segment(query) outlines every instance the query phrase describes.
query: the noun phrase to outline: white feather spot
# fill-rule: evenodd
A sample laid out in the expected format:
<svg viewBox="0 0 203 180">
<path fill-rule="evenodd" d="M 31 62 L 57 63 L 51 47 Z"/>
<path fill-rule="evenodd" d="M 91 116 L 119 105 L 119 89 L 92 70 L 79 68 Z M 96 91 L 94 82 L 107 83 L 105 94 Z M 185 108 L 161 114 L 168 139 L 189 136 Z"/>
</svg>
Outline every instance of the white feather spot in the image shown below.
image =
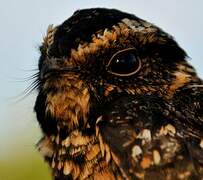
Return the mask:
<svg viewBox="0 0 203 180">
<path fill-rule="evenodd" d="M 200 142 L 200 146 L 203 150 L 203 139 L 202 138 Z"/>
<path fill-rule="evenodd" d="M 142 148 L 141 150 L 140 146 L 136 145 L 134 147 L 133 145 L 132 152 L 131 156 L 136 160 L 137 160 L 137 155 L 138 157 L 141 153 L 142 155 Z"/>
<path fill-rule="evenodd" d="M 160 163 L 161 159 L 161 158 L 160 154 L 158 150 L 154 150 L 153 152 L 153 156 L 154 164 L 157 165 Z"/>
<path fill-rule="evenodd" d="M 145 144 L 145 142 L 150 142 L 152 138 L 151 137 L 151 131 L 148 129 L 144 129 L 138 134 L 137 138 L 139 139 L 142 139 L 142 141 L 143 139 L 142 144 Z"/>
</svg>

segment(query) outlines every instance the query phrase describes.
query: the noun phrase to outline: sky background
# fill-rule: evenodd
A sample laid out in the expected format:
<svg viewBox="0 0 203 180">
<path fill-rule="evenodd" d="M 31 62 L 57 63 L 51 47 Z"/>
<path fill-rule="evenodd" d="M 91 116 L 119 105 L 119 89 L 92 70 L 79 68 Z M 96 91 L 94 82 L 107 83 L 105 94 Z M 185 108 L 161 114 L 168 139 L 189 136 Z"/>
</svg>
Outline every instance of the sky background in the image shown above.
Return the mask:
<svg viewBox="0 0 203 180">
<path fill-rule="evenodd" d="M 189 60 L 194 66 L 201 77 L 203 77 L 203 45 L 202 47 L 203 37 L 202 35 L 203 31 L 203 0 L 197 0 L 193 1 L 189 0 L 172 0 L 168 1 L 158 0 L 108 0 L 75 0 L 73 1 L 67 0 L 0 0 L 0 80 L 1 84 L 0 89 L 0 160 L 9 157 L 19 156 L 19 152 L 33 152 L 35 143 L 41 137 L 38 125 L 33 112 L 33 108 L 36 95 L 36 91 L 22 100 L 20 100 L 24 94 L 24 90 L 28 87 L 31 82 L 24 80 L 36 72 L 39 55 L 38 48 L 49 24 L 59 24 L 72 15 L 75 10 L 84 8 L 95 7 L 102 7 L 115 8 L 132 13 L 150 22 L 152 22 L 167 32 L 173 35 L 178 42 L 186 51 L 191 59 Z"/>
</svg>

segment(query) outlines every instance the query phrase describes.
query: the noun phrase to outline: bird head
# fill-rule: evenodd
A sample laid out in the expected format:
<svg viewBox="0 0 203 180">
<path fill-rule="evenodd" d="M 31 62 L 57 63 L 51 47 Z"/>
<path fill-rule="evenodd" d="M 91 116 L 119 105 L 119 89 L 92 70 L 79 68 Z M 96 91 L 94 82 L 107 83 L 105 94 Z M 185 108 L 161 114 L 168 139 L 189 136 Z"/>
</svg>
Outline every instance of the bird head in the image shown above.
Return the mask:
<svg viewBox="0 0 203 180">
<path fill-rule="evenodd" d="M 120 96 L 130 95 L 134 96 L 139 95 L 156 95 L 166 99 L 171 99 L 177 90 L 193 80 L 196 75 L 194 69 L 187 63 L 186 59 L 187 55 L 171 36 L 158 27 L 131 14 L 112 9 L 95 8 L 76 11 L 72 16 L 60 25 L 54 27 L 53 25 L 49 26 L 48 30 L 40 49 L 41 55 L 39 61 L 39 74 L 38 78 L 39 84 L 39 93 L 36 101 L 35 110 L 43 130 L 48 134 L 57 131 L 57 127 L 69 127 L 66 129 L 83 128 L 89 126 L 90 119 L 101 114 L 107 104 L 115 100 Z"/>
</svg>

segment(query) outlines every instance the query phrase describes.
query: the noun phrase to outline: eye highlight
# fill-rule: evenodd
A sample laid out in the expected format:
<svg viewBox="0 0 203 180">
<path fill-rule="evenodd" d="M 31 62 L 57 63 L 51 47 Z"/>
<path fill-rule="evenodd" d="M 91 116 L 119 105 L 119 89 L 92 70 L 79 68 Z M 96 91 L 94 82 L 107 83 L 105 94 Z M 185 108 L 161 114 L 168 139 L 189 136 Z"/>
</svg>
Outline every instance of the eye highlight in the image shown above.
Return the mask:
<svg viewBox="0 0 203 180">
<path fill-rule="evenodd" d="M 126 49 L 119 51 L 113 55 L 109 62 L 108 61 L 107 68 L 106 66 L 108 72 L 115 75 L 120 76 L 128 76 L 132 75 L 136 73 L 140 70 L 141 66 L 141 62 L 136 53 L 134 48 L 128 48 L 130 49 Z"/>
</svg>

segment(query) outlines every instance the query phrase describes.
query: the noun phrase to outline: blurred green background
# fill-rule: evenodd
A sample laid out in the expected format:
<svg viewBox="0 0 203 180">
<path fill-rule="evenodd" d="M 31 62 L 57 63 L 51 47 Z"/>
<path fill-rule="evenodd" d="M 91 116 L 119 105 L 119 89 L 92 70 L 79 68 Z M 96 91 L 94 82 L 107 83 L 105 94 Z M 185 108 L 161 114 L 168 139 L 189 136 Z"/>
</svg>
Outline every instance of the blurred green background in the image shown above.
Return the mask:
<svg viewBox="0 0 203 180">
<path fill-rule="evenodd" d="M 142 18 L 154 23 L 173 35 L 179 43 L 186 51 L 191 58 L 191 62 L 196 68 L 199 74 L 203 77 L 203 45 L 202 47 L 203 38 L 202 34 L 203 30 L 202 12 L 203 0 L 189 1 L 191 0 L 172 0 L 168 1 L 158 0 L 154 1 L 144 0 L 83 0 L 81 1 L 77 0 L 73 1 L 65 0 L 37 0 L 33 1 L 25 0 L 0 0 L 0 80 L 1 84 L 0 89 L 0 180 L 46 180 L 51 179 L 48 166 L 43 161 L 43 159 L 37 151 L 35 145 L 42 135 L 35 116 L 33 112 L 33 108 L 37 92 L 32 92 L 28 97 L 21 99 L 25 94 L 24 90 L 33 82 L 25 79 L 36 72 L 39 55 L 38 48 L 49 24 L 59 24 L 69 17 L 75 10 L 90 7 L 101 7 L 116 8 L 133 13 Z"/>
<path fill-rule="evenodd" d="M 5 130 L 4 136 L 0 138 L 2 141 L 0 147 L 0 180 L 49 180 L 51 179 L 49 170 L 48 166 L 44 163 L 43 159 L 37 150 L 35 146 L 37 142 L 41 137 L 41 133 L 32 110 L 35 96 L 33 95 L 23 100 L 13 102 L 13 97 L 12 100 L 8 100 L 6 104 L 9 104 L 7 108 L 8 113 L 6 118 L 4 119 L 5 123 L 2 123 L 2 125 L 6 124 L 9 119 L 11 124 L 7 125 L 11 126 L 5 129 L 1 126 L 0 129 Z"/>
</svg>

